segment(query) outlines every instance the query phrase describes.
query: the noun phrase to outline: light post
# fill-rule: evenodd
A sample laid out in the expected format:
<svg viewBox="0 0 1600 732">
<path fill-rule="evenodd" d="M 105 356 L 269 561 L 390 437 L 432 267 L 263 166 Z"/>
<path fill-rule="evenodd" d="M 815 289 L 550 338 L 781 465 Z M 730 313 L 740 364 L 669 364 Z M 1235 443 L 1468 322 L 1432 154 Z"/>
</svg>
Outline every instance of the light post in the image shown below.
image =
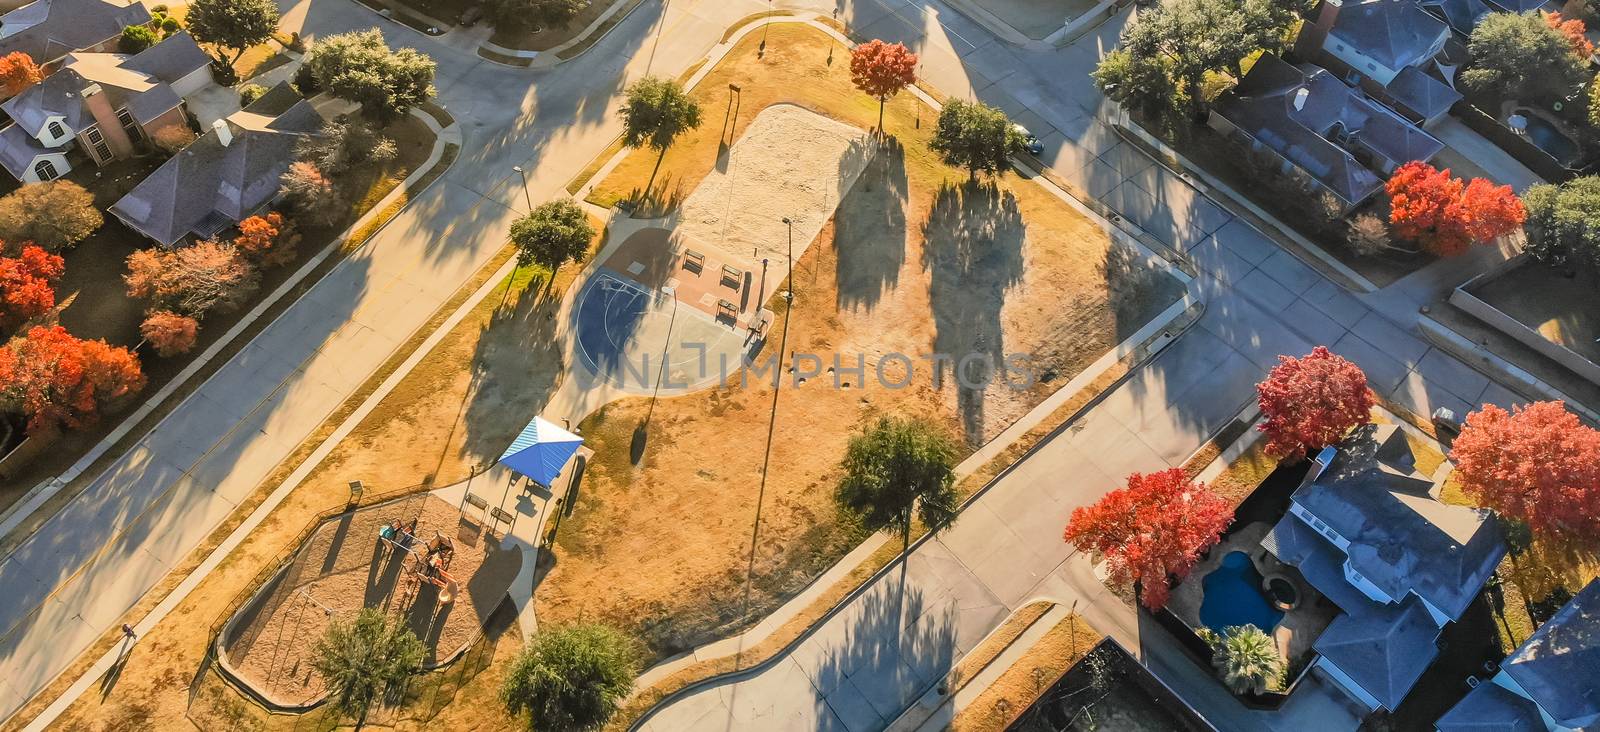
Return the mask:
<svg viewBox="0 0 1600 732">
<path fill-rule="evenodd" d="M 754 523 L 752 529 L 752 535 L 744 595 L 744 614 L 748 618 L 750 597 L 753 578 L 753 565 L 758 541 L 760 520 L 775 428 L 776 412 L 779 394 L 784 373 L 783 355 L 786 351 L 787 332 L 793 307 L 792 246 L 792 220 L 787 216 L 781 219 L 787 228 L 789 272 L 786 276 L 790 289 L 783 292 L 786 303 L 784 324 L 780 339 L 771 407 Z"/>
<path fill-rule="evenodd" d="M 531 201 L 531 194 L 529 191 L 525 172 L 523 166 L 517 165 L 512 169 L 518 173 L 521 180 L 526 202 L 530 213 L 533 209 L 533 205 Z"/>
<path fill-rule="evenodd" d="M 769 0 L 769 9 L 768 14 L 763 24 L 763 31 L 762 38 L 758 46 L 758 58 L 763 58 L 767 42 L 767 34 L 771 23 L 770 21 L 772 9 L 772 0 Z"/>
</svg>

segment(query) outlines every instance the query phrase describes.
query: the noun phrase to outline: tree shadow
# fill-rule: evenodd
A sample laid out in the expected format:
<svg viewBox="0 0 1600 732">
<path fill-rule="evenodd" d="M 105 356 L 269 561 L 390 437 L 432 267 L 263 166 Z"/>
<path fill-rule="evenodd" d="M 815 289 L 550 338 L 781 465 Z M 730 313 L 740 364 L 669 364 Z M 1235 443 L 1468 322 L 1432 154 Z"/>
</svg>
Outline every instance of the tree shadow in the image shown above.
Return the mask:
<svg viewBox="0 0 1600 732">
<path fill-rule="evenodd" d="M 533 416 L 542 412 L 550 396 L 559 384 L 566 367 L 557 333 L 556 316 L 564 293 L 531 283 L 519 296 L 502 304 L 483 327 L 470 361 L 472 380 L 461 422 L 466 431 L 459 452 L 475 462 L 487 463 L 499 455 Z"/>
<path fill-rule="evenodd" d="M 844 192 L 835 217 L 834 240 L 837 289 L 836 306 L 840 309 L 871 311 L 887 291 L 894 289 L 906 256 L 908 186 L 903 147 L 895 138 L 883 142 L 848 192 Z M 840 167 L 842 172 L 853 169 L 857 163 L 841 158 Z"/>
<path fill-rule="evenodd" d="M 930 300 L 936 327 L 934 351 L 952 360 L 935 365 L 935 387 L 942 389 L 946 377 L 956 381 L 957 403 L 966 439 L 976 446 L 984 437 L 984 395 L 991 382 L 998 381 L 1004 358 L 1004 331 L 1001 317 L 1008 291 L 1021 280 L 1026 229 L 1015 197 L 992 183 L 941 186 L 922 231 L 925 241 L 922 264 L 930 274 Z"/>
</svg>

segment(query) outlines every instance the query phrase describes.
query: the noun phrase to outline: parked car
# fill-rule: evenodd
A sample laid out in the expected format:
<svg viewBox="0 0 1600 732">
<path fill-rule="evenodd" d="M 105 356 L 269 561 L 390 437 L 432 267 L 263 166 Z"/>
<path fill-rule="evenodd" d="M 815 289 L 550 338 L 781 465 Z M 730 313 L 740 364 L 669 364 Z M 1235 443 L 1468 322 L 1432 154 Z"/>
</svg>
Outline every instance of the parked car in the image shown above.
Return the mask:
<svg viewBox="0 0 1600 732">
<path fill-rule="evenodd" d="M 1044 148 L 1041 141 L 1033 134 L 1023 126 L 1019 124 L 1014 124 L 1013 129 L 1024 139 L 1024 147 L 1027 152 L 1033 155 L 1038 155 L 1042 153 Z"/>
</svg>

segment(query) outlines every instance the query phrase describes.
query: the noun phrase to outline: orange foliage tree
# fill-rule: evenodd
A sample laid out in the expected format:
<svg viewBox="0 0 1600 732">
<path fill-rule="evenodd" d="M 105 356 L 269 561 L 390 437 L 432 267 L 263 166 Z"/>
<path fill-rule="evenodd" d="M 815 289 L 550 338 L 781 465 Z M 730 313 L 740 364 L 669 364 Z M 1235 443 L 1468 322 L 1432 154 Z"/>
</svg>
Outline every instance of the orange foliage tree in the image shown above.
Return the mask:
<svg viewBox="0 0 1600 732">
<path fill-rule="evenodd" d="M 884 107 L 887 100 L 914 82 L 919 57 L 902 43 L 889 44 L 876 39 L 854 47 L 851 54 L 850 68 L 853 84 L 863 92 L 880 101 L 879 132 L 883 130 Z"/>
<path fill-rule="evenodd" d="M 1279 355 L 1280 362 L 1257 387 L 1259 405 L 1264 420 L 1257 428 L 1267 436 L 1266 453 L 1280 459 L 1296 462 L 1308 453 L 1339 442 L 1354 428 L 1371 422 L 1371 412 L 1374 402 L 1364 374 L 1358 366 L 1318 345 L 1312 353 L 1300 358 Z"/>
<path fill-rule="evenodd" d="M 0 57 L 0 95 L 8 97 L 18 94 L 33 84 L 40 82 L 43 77 L 41 69 L 27 53 L 20 51 L 16 51 Z"/>
<path fill-rule="evenodd" d="M 233 243 L 245 256 L 264 265 L 271 266 L 292 261 L 299 236 L 292 224 L 286 221 L 281 213 L 275 211 L 262 215 L 252 216 L 240 222 L 238 226 L 240 233 Z"/>
<path fill-rule="evenodd" d="M 62 428 L 75 429 L 94 424 L 106 402 L 137 393 L 146 382 L 136 356 L 128 349 L 110 346 L 103 340 L 83 340 L 72 336 L 61 326 L 35 326 L 0 349 L 0 409 L 22 415 L 27 421 L 28 435 L 49 435 Z"/>
<path fill-rule="evenodd" d="M 158 355 L 166 357 L 187 352 L 195 345 L 198 329 L 198 323 L 194 318 L 165 310 L 158 310 L 148 314 L 140 327 L 141 336 L 154 347 Z"/>
<path fill-rule="evenodd" d="M 52 285 L 64 272 L 63 258 L 30 244 L 23 247 L 18 257 L 0 257 L 0 327 L 10 329 L 53 308 L 55 304 L 55 296 Z"/>
<path fill-rule="evenodd" d="M 1473 179 L 1470 183 L 1451 177 L 1449 169 L 1440 170 L 1418 160 L 1399 167 L 1385 186 L 1391 203 L 1390 221 L 1399 237 L 1417 242 L 1439 256 L 1452 256 L 1465 252 L 1471 245 L 1485 243 L 1513 231 L 1526 220 L 1526 210 L 1509 185 L 1497 186 L 1485 179 Z"/>
<path fill-rule="evenodd" d="M 238 307 L 253 293 L 259 281 L 256 270 L 234 245 L 209 240 L 172 250 L 141 250 L 129 255 L 126 262 L 128 271 L 124 278 L 129 296 L 149 299 L 155 307 L 197 317 L 213 310 L 227 311 Z"/>
<path fill-rule="evenodd" d="M 1582 424 L 1577 416 L 1566 410 L 1562 402 L 1537 402 L 1508 412 L 1493 404 L 1469 415 L 1461 432 L 1452 444 L 1451 457 L 1457 466 L 1456 477 L 1463 491 L 1479 505 L 1493 510 L 1502 516 L 1525 522 L 1537 536 L 1558 541 L 1575 541 L 1600 549 L 1600 433 Z"/>
<path fill-rule="evenodd" d="M 1140 601 L 1150 610 L 1159 610 L 1170 597 L 1170 581 L 1185 577 L 1203 552 L 1220 541 L 1221 534 L 1233 520 L 1233 510 L 1226 501 L 1203 484 L 1191 481 L 1183 470 L 1175 468 L 1147 475 L 1136 473 L 1129 476 L 1126 487 L 1109 492 L 1096 503 L 1074 509 L 1064 533 L 1065 541 L 1080 551 L 1096 551 L 1104 555 L 1111 580 L 1118 583 L 1140 582 Z"/>
<path fill-rule="evenodd" d="M 1545 20 L 1548 26 L 1561 34 L 1571 47 L 1573 54 L 1586 62 L 1594 52 L 1594 45 L 1585 35 L 1586 27 L 1583 21 L 1576 19 L 1564 20 L 1559 12 L 1550 12 L 1545 15 Z"/>
</svg>

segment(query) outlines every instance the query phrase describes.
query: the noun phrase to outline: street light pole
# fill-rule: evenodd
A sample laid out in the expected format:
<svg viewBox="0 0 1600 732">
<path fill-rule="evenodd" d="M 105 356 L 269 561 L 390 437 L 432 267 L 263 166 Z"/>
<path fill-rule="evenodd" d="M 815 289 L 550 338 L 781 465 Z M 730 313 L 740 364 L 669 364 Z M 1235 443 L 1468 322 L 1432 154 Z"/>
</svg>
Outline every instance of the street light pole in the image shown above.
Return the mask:
<svg viewBox="0 0 1600 732">
<path fill-rule="evenodd" d="M 783 362 L 790 319 L 793 307 L 792 246 L 792 220 L 787 216 L 781 220 L 788 227 L 788 257 L 790 272 L 786 277 L 790 288 L 783 293 L 786 303 L 784 325 L 780 340 L 772 401 L 769 416 L 769 423 L 758 494 L 755 518 L 752 529 L 752 535 L 744 594 L 744 616 L 748 617 L 750 610 L 750 597 L 753 579 L 753 567 L 759 535 L 759 528 L 775 428 L 776 412 L 779 394 L 784 373 Z"/>
<path fill-rule="evenodd" d="M 523 166 L 517 165 L 512 168 L 517 173 L 521 179 L 527 205 L 529 212 L 533 211 L 533 205 L 531 201 L 531 194 L 529 191 L 525 172 Z"/>
</svg>

